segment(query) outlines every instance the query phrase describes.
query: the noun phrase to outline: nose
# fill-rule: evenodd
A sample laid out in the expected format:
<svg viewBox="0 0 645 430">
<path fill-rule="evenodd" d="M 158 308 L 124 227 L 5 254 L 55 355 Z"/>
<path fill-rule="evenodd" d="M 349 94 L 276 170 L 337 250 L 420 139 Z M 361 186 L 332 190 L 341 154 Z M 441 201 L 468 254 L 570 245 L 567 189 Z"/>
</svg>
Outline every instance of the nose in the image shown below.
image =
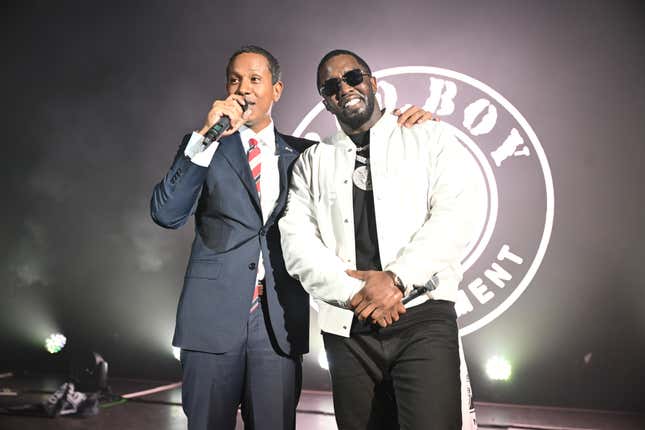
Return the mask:
<svg viewBox="0 0 645 430">
<path fill-rule="evenodd" d="M 339 86 L 338 95 L 341 97 L 355 88 L 343 80 L 341 78 Z"/>
<path fill-rule="evenodd" d="M 237 93 L 241 95 L 249 94 L 250 92 L 250 83 L 248 79 L 244 78 L 242 78 L 238 86 L 236 93 Z"/>
</svg>

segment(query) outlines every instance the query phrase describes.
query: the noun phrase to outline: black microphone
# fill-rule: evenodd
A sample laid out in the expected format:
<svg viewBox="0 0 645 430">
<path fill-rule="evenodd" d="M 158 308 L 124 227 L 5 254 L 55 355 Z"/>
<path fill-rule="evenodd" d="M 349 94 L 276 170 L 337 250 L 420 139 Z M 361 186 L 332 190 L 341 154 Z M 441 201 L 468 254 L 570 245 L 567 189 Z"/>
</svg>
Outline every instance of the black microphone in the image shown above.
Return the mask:
<svg viewBox="0 0 645 430">
<path fill-rule="evenodd" d="M 218 140 L 221 136 L 230 126 L 230 119 L 227 115 L 222 115 L 218 121 L 208 130 L 204 136 L 203 145 L 207 147 L 214 141 Z M 241 106 L 244 113 L 248 108 L 248 102 L 245 101 L 245 104 Z"/>
<path fill-rule="evenodd" d="M 409 295 L 402 299 L 402 304 L 404 305 L 422 295 L 426 293 L 434 290 L 437 288 L 438 278 L 435 273 L 430 280 L 426 284 L 422 286 L 414 286 L 412 291 Z"/>
</svg>

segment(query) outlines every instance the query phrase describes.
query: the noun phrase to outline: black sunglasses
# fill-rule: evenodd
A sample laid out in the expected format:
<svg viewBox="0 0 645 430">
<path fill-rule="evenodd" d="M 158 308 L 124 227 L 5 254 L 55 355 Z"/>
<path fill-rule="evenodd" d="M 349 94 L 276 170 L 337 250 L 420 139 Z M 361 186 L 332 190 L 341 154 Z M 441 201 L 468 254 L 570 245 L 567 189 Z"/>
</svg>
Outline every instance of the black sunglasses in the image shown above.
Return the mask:
<svg viewBox="0 0 645 430">
<path fill-rule="evenodd" d="M 362 83 L 364 79 L 363 76 L 370 76 L 370 73 L 365 73 L 359 69 L 354 69 L 343 74 L 341 78 L 331 78 L 325 81 L 319 88 L 319 92 L 322 96 L 326 97 L 330 97 L 335 94 L 340 90 L 341 80 L 345 82 L 349 85 L 354 87 Z"/>
</svg>

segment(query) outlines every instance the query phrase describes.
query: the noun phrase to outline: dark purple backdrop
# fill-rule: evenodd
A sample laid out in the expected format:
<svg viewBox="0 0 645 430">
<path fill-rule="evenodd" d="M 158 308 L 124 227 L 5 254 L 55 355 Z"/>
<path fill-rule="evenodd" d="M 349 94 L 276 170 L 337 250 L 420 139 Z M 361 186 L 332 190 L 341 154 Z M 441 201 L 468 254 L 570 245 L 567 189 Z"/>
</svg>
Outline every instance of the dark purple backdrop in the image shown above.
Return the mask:
<svg viewBox="0 0 645 430">
<path fill-rule="evenodd" d="M 460 71 L 487 83 L 513 102 L 534 128 L 549 158 L 555 185 L 555 223 L 544 261 L 528 289 L 509 310 L 486 327 L 464 338 L 476 400 L 636 410 L 645 410 L 645 308 L 643 292 L 645 273 L 643 182 L 645 73 L 645 11 L 640 2 L 556 1 L 375 1 L 331 1 L 308 4 L 300 1 L 227 3 L 211 1 L 153 2 L 22 1 L 2 8 L 3 155 L 0 179 L 3 186 L 0 264 L 0 371 L 50 369 L 58 359 L 42 353 L 41 340 L 51 331 L 64 331 L 71 345 L 85 345 L 100 351 L 109 362 L 111 375 L 178 379 L 179 367 L 169 351 L 175 312 L 192 233 L 190 227 L 171 232 L 155 227 L 148 217 L 148 195 L 169 164 L 182 134 L 199 127 L 212 99 L 223 94 L 225 64 L 231 52 L 244 43 L 260 44 L 280 59 L 287 88 L 273 115 L 281 132 L 292 132 L 304 114 L 319 100 L 314 87 L 315 67 L 323 54 L 338 46 L 358 51 L 375 70 L 404 65 L 428 65 Z M 514 376 L 509 384 L 492 384 L 483 373 L 484 360 L 499 350 L 513 356 Z M 305 388 L 329 389 L 328 376 L 316 365 L 319 343 L 314 323 L 312 353 L 305 359 Z"/>
</svg>

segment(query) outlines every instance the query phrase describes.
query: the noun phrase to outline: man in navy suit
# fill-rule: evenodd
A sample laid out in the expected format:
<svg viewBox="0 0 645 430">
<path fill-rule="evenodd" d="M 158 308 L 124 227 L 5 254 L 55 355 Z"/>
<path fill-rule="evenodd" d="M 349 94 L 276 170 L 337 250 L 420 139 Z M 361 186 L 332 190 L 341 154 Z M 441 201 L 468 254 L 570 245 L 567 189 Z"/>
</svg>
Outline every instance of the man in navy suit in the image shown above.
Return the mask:
<svg viewBox="0 0 645 430">
<path fill-rule="evenodd" d="M 235 429 L 237 408 L 240 404 L 246 428 L 275 430 L 295 428 L 295 410 L 301 390 L 301 356 L 308 351 L 309 315 L 308 296 L 299 283 L 288 275 L 284 264 L 277 221 L 284 210 L 292 164 L 301 152 L 315 142 L 281 134 L 275 130 L 271 115 L 272 104 L 279 100 L 283 89 L 278 62 L 268 51 L 255 46 L 247 46 L 233 53 L 227 67 L 227 99 L 215 101 L 201 130 L 185 136 L 169 171 L 154 189 L 151 204 L 151 216 L 156 223 L 167 228 L 179 228 L 194 214 L 195 218 L 195 237 L 179 303 L 173 345 L 180 347 L 183 376 L 182 398 L 189 429 Z M 230 117 L 231 127 L 219 141 L 205 148 L 204 135 L 223 115 Z M 399 122 L 408 126 L 432 116 L 413 107 L 400 116 Z"/>
<path fill-rule="evenodd" d="M 280 134 L 275 130 L 271 116 L 271 106 L 279 100 L 283 88 L 278 61 L 263 48 L 251 46 L 236 51 L 228 62 L 226 88 L 229 97 L 214 102 L 202 129 L 185 137 L 169 171 L 154 189 L 151 204 L 152 219 L 165 228 L 178 228 L 195 214 L 195 237 L 179 304 L 173 344 L 182 349 L 183 388 L 182 398 L 190 429 L 234 429 L 239 404 L 246 428 L 285 429 L 295 427 L 295 411 L 301 388 L 301 356 L 308 351 L 309 309 L 307 293 L 285 271 L 276 220 L 285 206 L 290 167 L 300 152 L 314 142 Z M 205 148 L 202 137 L 223 115 L 230 117 L 231 127 L 220 140 Z M 249 163 L 249 148 L 257 146 L 259 162 L 255 161 L 255 178 Z"/>
</svg>

